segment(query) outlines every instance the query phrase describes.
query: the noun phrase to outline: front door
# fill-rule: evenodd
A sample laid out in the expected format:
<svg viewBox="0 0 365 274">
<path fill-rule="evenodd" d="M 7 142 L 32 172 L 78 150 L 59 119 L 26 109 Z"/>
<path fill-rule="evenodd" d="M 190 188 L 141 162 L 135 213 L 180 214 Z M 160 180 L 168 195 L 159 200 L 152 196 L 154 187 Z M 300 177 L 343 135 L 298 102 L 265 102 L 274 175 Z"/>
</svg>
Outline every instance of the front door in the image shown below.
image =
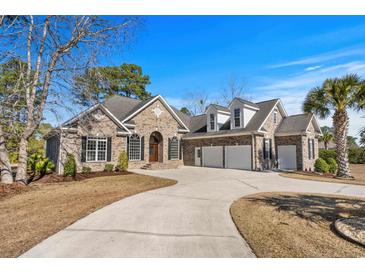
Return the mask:
<svg viewBox="0 0 365 274">
<path fill-rule="evenodd" d="M 154 162 L 158 161 L 158 144 L 150 144 L 149 147 L 149 160 L 150 162 Z"/>
</svg>

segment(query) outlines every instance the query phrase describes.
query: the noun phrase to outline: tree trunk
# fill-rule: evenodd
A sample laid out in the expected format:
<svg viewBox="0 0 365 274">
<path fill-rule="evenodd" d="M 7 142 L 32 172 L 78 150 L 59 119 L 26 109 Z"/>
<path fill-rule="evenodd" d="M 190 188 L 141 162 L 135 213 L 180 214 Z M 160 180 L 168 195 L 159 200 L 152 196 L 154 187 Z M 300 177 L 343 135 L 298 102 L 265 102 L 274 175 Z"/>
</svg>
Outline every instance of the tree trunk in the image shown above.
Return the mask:
<svg viewBox="0 0 365 274">
<path fill-rule="evenodd" d="M 325 150 L 328 150 L 328 142 L 324 141 L 324 146 Z"/>
<path fill-rule="evenodd" d="M 344 111 L 335 111 L 333 118 L 333 123 L 335 130 L 336 149 L 337 155 L 337 160 L 338 166 L 337 177 L 345 177 L 347 178 L 352 177 L 351 174 L 348 158 L 347 142 L 347 138 L 349 122 L 348 115 L 345 109 Z"/>
<path fill-rule="evenodd" d="M 28 140 L 23 136 L 20 141 L 19 148 L 19 154 L 17 170 L 16 175 L 16 182 L 27 184 L 27 150 Z"/>
<path fill-rule="evenodd" d="M 9 184 L 13 183 L 13 179 L 10 161 L 8 151 L 6 148 L 5 144 L 5 140 L 4 133 L 2 129 L 2 127 L 0 124 L 0 169 L 1 179 L 1 183 Z"/>
</svg>

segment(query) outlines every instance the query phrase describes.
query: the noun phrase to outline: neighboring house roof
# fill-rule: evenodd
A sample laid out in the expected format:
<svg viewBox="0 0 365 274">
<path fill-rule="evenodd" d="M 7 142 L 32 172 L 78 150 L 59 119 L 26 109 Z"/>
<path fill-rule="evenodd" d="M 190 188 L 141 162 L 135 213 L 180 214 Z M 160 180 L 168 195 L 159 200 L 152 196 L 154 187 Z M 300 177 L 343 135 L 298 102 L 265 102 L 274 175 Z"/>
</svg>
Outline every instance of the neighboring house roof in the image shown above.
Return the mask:
<svg viewBox="0 0 365 274">
<path fill-rule="evenodd" d="M 307 130 L 310 123 L 312 122 L 314 115 L 312 114 L 304 113 L 306 114 L 301 114 L 288 116 L 284 119 L 283 120 L 279 126 L 276 132 L 276 134 L 280 134 L 301 133 L 305 133 Z M 317 128 L 316 130 L 317 133 L 321 133 Z"/>
</svg>

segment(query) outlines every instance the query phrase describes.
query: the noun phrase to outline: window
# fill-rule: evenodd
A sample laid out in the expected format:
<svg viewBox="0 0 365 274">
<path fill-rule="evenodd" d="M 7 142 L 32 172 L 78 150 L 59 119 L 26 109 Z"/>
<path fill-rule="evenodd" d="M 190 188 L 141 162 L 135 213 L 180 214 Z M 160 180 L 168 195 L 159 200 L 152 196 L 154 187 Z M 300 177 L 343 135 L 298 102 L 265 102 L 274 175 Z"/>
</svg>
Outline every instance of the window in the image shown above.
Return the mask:
<svg viewBox="0 0 365 274">
<path fill-rule="evenodd" d="M 86 152 L 86 160 L 87 162 L 100 161 L 106 161 L 107 147 L 107 138 L 89 137 L 87 137 Z"/>
<path fill-rule="evenodd" d="M 141 160 L 141 140 L 139 136 L 140 135 L 134 134 L 129 137 L 129 160 Z"/>
<path fill-rule="evenodd" d="M 211 130 L 215 130 L 215 119 L 214 114 L 210 114 L 210 128 Z"/>
<path fill-rule="evenodd" d="M 274 124 L 277 124 L 277 110 L 274 110 L 273 116 Z"/>
<path fill-rule="evenodd" d="M 271 139 L 264 139 L 264 159 L 271 159 L 271 155 L 272 145 Z"/>
<path fill-rule="evenodd" d="M 240 127 L 240 110 L 241 109 L 238 108 L 234 109 L 234 127 Z"/>
<path fill-rule="evenodd" d="M 308 139 L 308 159 L 315 159 L 315 152 L 314 143 L 314 139 Z"/>
<path fill-rule="evenodd" d="M 170 158 L 171 160 L 175 160 L 179 159 L 179 139 L 178 141 L 177 137 L 173 137 L 170 142 Z"/>
</svg>

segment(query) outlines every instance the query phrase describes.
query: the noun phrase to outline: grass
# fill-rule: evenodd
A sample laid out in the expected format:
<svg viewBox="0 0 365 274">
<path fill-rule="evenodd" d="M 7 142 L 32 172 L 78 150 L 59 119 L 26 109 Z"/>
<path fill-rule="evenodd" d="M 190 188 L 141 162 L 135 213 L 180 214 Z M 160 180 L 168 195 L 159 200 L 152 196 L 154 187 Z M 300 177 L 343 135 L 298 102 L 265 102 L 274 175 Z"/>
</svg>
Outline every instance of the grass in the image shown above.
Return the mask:
<svg viewBox="0 0 365 274">
<path fill-rule="evenodd" d="M 92 212 L 125 197 L 145 191 L 162 187 L 173 185 L 177 181 L 142 175 L 131 174 L 120 176 L 100 177 L 79 181 L 61 183 L 45 184 L 37 184 L 28 187 L 27 191 L 18 193 L 13 193 L 0 199 L 0 257 L 16 257 L 51 235 L 59 231 Z"/>
<path fill-rule="evenodd" d="M 304 257 L 308 258 L 319 257 L 365 257 L 365 248 L 347 241 L 336 234 L 332 229 L 332 222 L 338 218 L 345 217 L 365 216 L 365 200 L 350 197 L 314 194 L 290 193 L 263 193 L 242 198 L 234 202 L 231 207 L 231 215 L 238 229 L 258 257 L 274 258 L 279 257 Z"/>
<path fill-rule="evenodd" d="M 350 184 L 365 185 L 365 164 L 350 164 L 352 175 L 355 179 L 356 180 L 352 180 L 336 178 L 326 177 L 315 174 L 310 174 L 302 172 L 298 172 L 282 173 L 279 174 L 280 176 L 285 177 L 296 179 L 310 180 L 317 181 L 329 182 L 338 183 Z"/>
</svg>

